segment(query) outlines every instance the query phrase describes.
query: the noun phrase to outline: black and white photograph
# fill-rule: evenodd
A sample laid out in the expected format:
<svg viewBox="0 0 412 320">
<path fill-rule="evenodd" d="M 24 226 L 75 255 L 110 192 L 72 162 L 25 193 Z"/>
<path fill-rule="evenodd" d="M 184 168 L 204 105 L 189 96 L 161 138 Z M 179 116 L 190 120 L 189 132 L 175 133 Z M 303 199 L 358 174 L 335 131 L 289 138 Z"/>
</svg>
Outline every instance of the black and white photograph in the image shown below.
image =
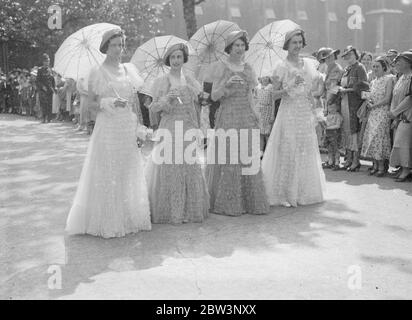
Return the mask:
<svg viewBox="0 0 412 320">
<path fill-rule="evenodd" d="M 308 300 L 412 300 L 412 0 L 19 0 L 0 0 L 0 300 L 117 300 L 158 301 L 149 311 L 152 316 L 183 318 L 225 315 L 261 315 L 254 301 Z M 195 309 L 189 301 L 203 301 Z M 180 301 L 179 307 L 165 301 Z"/>
</svg>

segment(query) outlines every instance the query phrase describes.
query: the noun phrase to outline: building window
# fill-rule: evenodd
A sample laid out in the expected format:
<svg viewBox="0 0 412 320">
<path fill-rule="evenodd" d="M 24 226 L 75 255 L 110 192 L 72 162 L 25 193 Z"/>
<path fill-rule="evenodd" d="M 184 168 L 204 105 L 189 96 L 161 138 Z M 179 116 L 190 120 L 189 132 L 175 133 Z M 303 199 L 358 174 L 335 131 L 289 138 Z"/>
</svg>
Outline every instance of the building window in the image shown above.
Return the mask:
<svg viewBox="0 0 412 320">
<path fill-rule="evenodd" d="M 203 14 L 203 10 L 201 6 L 195 6 L 195 14 L 198 16 L 202 16 Z"/>
<path fill-rule="evenodd" d="M 241 18 L 241 13 L 239 8 L 237 7 L 230 7 L 230 16 L 233 18 Z"/>
<path fill-rule="evenodd" d="M 297 13 L 297 18 L 300 20 L 306 20 L 304 21 L 308 20 L 308 16 L 306 12 L 307 11 L 302 10 L 298 10 Z"/>
<path fill-rule="evenodd" d="M 337 16 L 335 12 L 328 12 L 328 20 L 331 22 L 336 22 L 338 21 Z"/>
<path fill-rule="evenodd" d="M 274 9 L 268 8 L 265 11 L 265 15 L 266 19 L 274 19 L 272 20 L 276 19 L 276 17 Z"/>
</svg>

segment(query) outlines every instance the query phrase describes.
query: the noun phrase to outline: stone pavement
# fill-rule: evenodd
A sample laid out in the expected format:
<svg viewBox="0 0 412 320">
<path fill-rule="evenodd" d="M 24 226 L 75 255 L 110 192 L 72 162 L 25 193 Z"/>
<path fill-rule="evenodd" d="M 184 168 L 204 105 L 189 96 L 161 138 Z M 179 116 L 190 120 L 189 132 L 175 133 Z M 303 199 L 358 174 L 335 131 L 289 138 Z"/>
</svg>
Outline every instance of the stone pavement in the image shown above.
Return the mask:
<svg viewBox="0 0 412 320">
<path fill-rule="evenodd" d="M 54 123 L 40 125 L 36 121 L 16 116 L 0 114 L 0 299 L 412 299 L 412 183 L 397 184 L 389 178 L 368 177 L 364 165 L 360 173 L 352 173 L 327 171 L 327 186 L 326 201 L 319 205 L 289 209 L 275 208 L 266 216 L 246 216 L 235 218 L 213 215 L 204 223 L 178 226 L 154 225 L 152 232 L 144 232 L 119 239 L 105 240 L 88 236 L 67 237 L 64 233 L 65 221 L 73 199 L 86 150 L 89 136 L 74 131 L 71 124 Z"/>
</svg>

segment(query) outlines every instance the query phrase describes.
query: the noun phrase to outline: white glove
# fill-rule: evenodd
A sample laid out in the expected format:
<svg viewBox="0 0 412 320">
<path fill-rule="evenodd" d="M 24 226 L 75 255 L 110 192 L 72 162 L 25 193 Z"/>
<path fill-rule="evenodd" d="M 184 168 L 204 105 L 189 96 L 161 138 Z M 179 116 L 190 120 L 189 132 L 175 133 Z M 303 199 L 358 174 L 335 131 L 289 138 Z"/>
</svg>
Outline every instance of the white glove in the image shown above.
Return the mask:
<svg viewBox="0 0 412 320">
<path fill-rule="evenodd" d="M 116 98 L 110 97 L 108 98 L 102 98 L 100 102 L 100 108 L 104 110 L 110 114 L 115 114 L 116 112 L 114 105 Z"/>
</svg>

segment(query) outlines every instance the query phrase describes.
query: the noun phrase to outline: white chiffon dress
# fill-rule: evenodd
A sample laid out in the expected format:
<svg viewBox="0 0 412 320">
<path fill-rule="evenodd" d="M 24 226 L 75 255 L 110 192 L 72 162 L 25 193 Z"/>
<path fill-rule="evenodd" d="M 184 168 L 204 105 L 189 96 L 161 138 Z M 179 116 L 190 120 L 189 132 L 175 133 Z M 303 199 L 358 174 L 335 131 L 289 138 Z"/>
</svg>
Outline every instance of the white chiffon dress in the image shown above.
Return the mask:
<svg viewBox="0 0 412 320">
<path fill-rule="evenodd" d="M 288 90 L 288 95 L 282 98 L 277 117 L 270 135 L 262 162 L 263 177 L 268 201 L 271 206 L 283 205 L 288 206 L 308 205 L 321 202 L 324 200 L 325 178 L 321 165 L 321 161 L 316 132 L 316 118 L 311 94 L 315 81 L 319 80 L 320 75 L 312 61 L 304 57 L 302 68 L 298 68 L 286 61 L 281 62 L 275 69 L 274 76 L 284 89 Z M 304 84 L 297 87 L 293 85 L 298 74 L 304 78 Z"/>
<path fill-rule="evenodd" d="M 150 211 L 147 188 L 144 175 L 144 164 L 142 155 L 137 146 L 136 136 L 141 126 L 138 122 L 137 116 L 133 111 L 135 100 L 135 84 L 143 82 L 133 67 L 124 65 L 125 73 L 121 76 L 116 76 L 111 73 L 102 65 L 90 73 L 89 88 L 101 98 L 100 107 L 82 171 L 76 195 L 67 220 L 66 230 L 68 234 L 89 234 L 106 238 L 120 237 L 143 230 L 151 230 Z M 128 100 L 127 108 L 115 108 L 111 102 L 118 96 Z"/>
</svg>

